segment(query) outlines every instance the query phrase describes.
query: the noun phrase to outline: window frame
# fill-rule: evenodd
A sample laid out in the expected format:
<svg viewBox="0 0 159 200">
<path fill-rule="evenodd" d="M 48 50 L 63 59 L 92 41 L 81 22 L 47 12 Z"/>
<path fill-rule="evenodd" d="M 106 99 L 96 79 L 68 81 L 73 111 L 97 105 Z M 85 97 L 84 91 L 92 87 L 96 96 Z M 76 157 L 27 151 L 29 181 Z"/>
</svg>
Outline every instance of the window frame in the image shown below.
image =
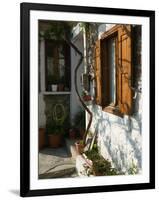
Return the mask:
<svg viewBox="0 0 159 200">
<path fill-rule="evenodd" d="M 71 74 L 71 59 L 70 55 L 71 57 L 70 47 L 65 40 L 59 40 L 49 39 L 45 39 L 45 90 L 48 91 L 47 89 L 48 77 L 47 60 L 47 52 L 48 44 L 50 43 L 54 43 L 56 47 L 57 46 L 62 44 L 64 48 L 64 56 L 63 58 L 59 58 L 59 60 L 62 59 L 64 60 L 65 66 L 65 76 L 67 83 L 67 85 L 69 89 L 70 92 L 71 90 L 71 78 L 70 80 Z"/>
<path fill-rule="evenodd" d="M 124 30 L 123 32 L 124 26 L 128 27 L 128 30 L 130 30 L 130 35 L 127 37 L 130 37 L 130 41 L 131 41 L 131 29 L 131 25 L 115 25 L 107 31 L 104 32 L 101 36 L 99 41 L 100 45 L 99 44 L 100 52 L 100 70 L 98 68 L 98 71 L 100 71 L 100 79 L 101 79 L 100 91 L 101 92 L 97 91 L 99 86 L 96 86 L 96 95 L 100 94 L 100 100 L 99 100 L 95 102 L 101 106 L 103 111 L 106 112 L 114 114 L 119 116 L 122 117 L 126 114 L 131 116 L 132 108 L 132 100 L 131 101 L 130 106 L 131 104 L 130 108 L 124 110 L 124 105 L 121 105 L 123 92 L 123 86 L 121 82 L 122 80 L 120 76 L 122 75 L 121 68 L 123 60 L 122 55 L 122 39 L 121 39 L 124 34 L 124 31 L 127 32 Z M 115 50 L 116 67 L 116 96 L 117 100 L 116 101 L 116 105 L 112 106 L 110 102 L 108 104 L 109 98 L 108 94 L 107 96 L 106 94 L 107 100 L 107 102 L 103 97 L 106 92 L 105 90 L 104 92 L 104 81 L 108 80 L 107 81 L 107 84 L 109 84 L 108 79 L 106 79 L 106 74 L 103 73 L 103 59 L 104 61 L 103 55 L 103 51 L 105 54 L 105 49 L 102 44 L 103 43 L 110 38 L 114 38 L 112 37 L 116 37 L 116 46 Z M 129 66 L 131 70 L 132 71 L 132 55 L 130 55 L 130 66 Z M 131 87 L 128 92 L 129 92 L 132 99 L 132 94 Z M 129 53 L 132 53 L 132 47 L 131 42 L 130 43 L 130 48 L 131 48 Z M 127 80 L 127 82 L 131 82 L 132 77 L 131 78 L 130 76 L 130 80 Z M 127 87 L 130 87 L 130 85 L 130 83 L 127 83 Z M 129 74 L 132 76 L 132 72 Z M 126 37 L 127 35 L 126 36 L 127 33 L 125 33 Z"/>
<path fill-rule="evenodd" d="M 111 29 L 105 32 L 101 35 L 101 43 L 104 43 L 102 44 L 101 45 L 101 69 L 103 72 L 103 63 L 105 66 L 106 64 L 109 71 L 110 69 L 110 68 L 109 64 L 105 63 L 102 62 L 104 61 L 103 56 L 104 52 L 105 54 L 109 53 L 107 49 L 107 47 L 103 49 L 103 45 L 107 46 L 109 40 L 113 38 L 115 38 L 115 64 L 116 72 L 115 76 L 116 88 L 116 101 L 114 105 L 111 102 L 108 102 L 103 98 L 103 96 L 106 96 L 107 99 L 108 97 L 108 101 L 109 101 L 110 97 L 110 91 L 108 91 L 109 94 L 106 94 L 106 91 L 104 91 L 104 85 L 103 87 L 104 82 L 102 81 L 106 81 L 106 84 L 110 85 L 110 80 L 105 80 L 107 79 L 105 74 L 103 73 L 101 73 L 101 78 L 102 82 L 101 86 L 102 94 L 103 94 L 105 95 L 102 95 L 102 99 L 102 110 L 106 112 L 107 112 L 121 116 L 122 116 L 122 114 L 119 109 L 118 99 L 119 87 L 118 72 L 119 68 L 118 63 L 118 47 L 119 49 L 118 42 L 118 30 L 119 26 L 118 25 L 111 28 Z M 109 72 L 108 75 L 109 77 Z M 108 61 L 109 63 L 109 60 Z"/>
</svg>

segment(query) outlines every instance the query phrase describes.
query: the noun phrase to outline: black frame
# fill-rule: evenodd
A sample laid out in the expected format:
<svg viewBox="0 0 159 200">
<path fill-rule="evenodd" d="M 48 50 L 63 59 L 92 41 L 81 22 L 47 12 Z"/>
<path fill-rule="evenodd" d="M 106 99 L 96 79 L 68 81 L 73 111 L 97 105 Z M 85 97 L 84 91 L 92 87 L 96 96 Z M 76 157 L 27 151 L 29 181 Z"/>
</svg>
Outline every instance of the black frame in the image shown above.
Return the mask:
<svg viewBox="0 0 159 200">
<path fill-rule="evenodd" d="M 21 3 L 20 7 L 21 11 L 21 63 L 20 61 L 21 69 L 21 85 L 20 89 L 21 95 L 21 105 L 20 109 L 21 111 L 20 116 L 21 120 L 20 125 L 21 138 L 20 145 L 20 195 L 24 197 L 30 196 L 49 195 L 71 194 L 80 193 L 90 193 L 112 191 L 134 190 L 145 189 L 151 189 L 155 188 L 155 11 L 143 10 L 120 9 L 114 8 L 90 7 L 63 5 L 38 4 L 32 3 Z M 29 131 L 30 123 L 29 124 L 30 116 L 30 88 L 30 79 L 29 75 L 30 71 L 29 60 L 29 51 L 30 43 L 29 45 L 30 37 L 29 39 L 30 24 L 29 19 L 31 10 L 55 11 L 66 12 L 88 13 L 99 14 L 107 14 L 116 15 L 149 17 L 150 21 L 150 80 L 150 115 L 149 119 L 150 123 L 150 128 L 149 132 L 150 136 L 150 179 L 149 183 L 128 184 L 116 185 L 83 187 L 64 188 L 54 189 L 30 190 L 30 157 L 29 153 L 30 149 L 30 135 Z"/>
</svg>

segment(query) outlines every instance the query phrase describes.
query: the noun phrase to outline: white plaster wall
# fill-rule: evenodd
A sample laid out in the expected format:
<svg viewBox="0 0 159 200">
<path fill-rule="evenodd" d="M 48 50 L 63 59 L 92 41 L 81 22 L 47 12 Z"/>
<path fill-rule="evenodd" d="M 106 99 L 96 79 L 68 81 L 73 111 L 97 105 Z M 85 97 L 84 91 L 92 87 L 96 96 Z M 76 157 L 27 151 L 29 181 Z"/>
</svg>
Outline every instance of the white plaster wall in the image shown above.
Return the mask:
<svg viewBox="0 0 159 200">
<path fill-rule="evenodd" d="M 103 34 L 103 31 L 104 33 L 107 29 L 107 31 L 115 25 L 116 24 L 101 24 L 98 28 L 98 39 L 100 39 L 102 34 Z"/>
<path fill-rule="evenodd" d="M 135 164 L 137 166 L 139 171 L 141 171 L 141 164 L 142 160 L 141 156 L 142 148 L 141 125 L 141 121 L 139 121 L 139 119 L 138 115 L 136 116 L 130 116 L 132 117 L 125 116 L 122 118 L 106 112 L 103 112 L 101 107 L 97 105 L 92 105 L 94 106 L 89 106 L 89 107 L 93 113 L 93 120 L 91 128 L 92 133 L 93 132 L 97 131 L 98 133 L 98 145 L 101 153 L 104 158 L 112 161 L 115 167 L 124 172 L 128 172 L 131 167 Z"/>
<path fill-rule="evenodd" d="M 91 127 L 91 131 L 94 132 L 96 131 L 98 134 L 98 145 L 101 153 L 104 158 L 111 160 L 114 166 L 125 173 L 129 173 L 130 169 L 133 165 L 137 167 L 139 173 L 141 172 L 142 166 L 142 137 L 141 133 L 142 105 L 142 97 L 140 93 L 138 93 L 133 100 L 134 109 L 135 111 L 131 117 L 125 115 L 123 118 L 106 112 L 103 112 L 101 107 L 97 105 L 93 105 L 89 106 L 90 109 L 93 113 L 93 119 Z M 99 39 L 102 32 L 109 29 L 114 25 L 110 24 L 111 25 L 101 25 L 98 30 L 99 34 Z M 88 122 L 88 115 L 86 115 L 86 125 Z M 137 80 L 140 81 L 141 77 Z"/>
<path fill-rule="evenodd" d="M 75 91 L 74 76 L 75 69 L 78 63 L 80 57 L 77 53 L 72 47 L 71 50 L 71 83 L 72 81 L 71 88 L 70 104 L 71 120 L 75 119 L 74 118 L 74 117 L 78 111 L 82 108 L 76 93 Z M 73 40 L 72 38 L 72 42 L 82 53 L 83 51 L 83 36 L 79 31 L 75 31 L 74 36 Z M 80 78 L 81 80 L 81 75 L 83 72 L 83 61 L 80 67 L 79 66 L 77 81 L 78 89 L 81 95 L 82 90 L 81 83 Z M 78 25 L 77 28 L 79 29 Z"/>
</svg>

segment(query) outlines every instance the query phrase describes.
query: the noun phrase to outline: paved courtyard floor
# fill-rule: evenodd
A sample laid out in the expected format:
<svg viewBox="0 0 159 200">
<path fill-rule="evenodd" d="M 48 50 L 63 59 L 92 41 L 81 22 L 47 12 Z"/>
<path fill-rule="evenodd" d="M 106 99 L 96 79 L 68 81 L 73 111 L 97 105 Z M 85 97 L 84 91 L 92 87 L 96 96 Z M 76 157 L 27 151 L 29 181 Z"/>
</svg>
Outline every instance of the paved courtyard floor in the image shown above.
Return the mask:
<svg viewBox="0 0 159 200">
<path fill-rule="evenodd" d="M 76 177 L 78 176 L 76 170 L 75 164 L 75 160 L 68 151 L 66 147 L 64 145 L 63 147 L 57 148 L 45 148 L 39 152 L 39 177 L 40 179 L 49 178 L 57 178 L 72 177 Z"/>
</svg>

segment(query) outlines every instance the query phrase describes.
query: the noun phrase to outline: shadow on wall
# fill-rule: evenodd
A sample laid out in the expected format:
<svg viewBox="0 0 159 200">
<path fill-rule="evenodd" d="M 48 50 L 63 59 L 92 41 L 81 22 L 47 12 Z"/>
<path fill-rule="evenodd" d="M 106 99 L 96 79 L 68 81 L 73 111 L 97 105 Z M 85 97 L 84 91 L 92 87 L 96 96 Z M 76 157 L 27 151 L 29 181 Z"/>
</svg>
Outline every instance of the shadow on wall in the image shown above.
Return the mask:
<svg viewBox="0 0 159 200">
<path fill-rule="evenodd" d="M 142 162 L 142 157 L 141 152 L 142 154 L 141 145 L 141 130 L 140 119 L 138 122 L 138 119 L 131 117 L 129 122 L 127 125 L 123 118 L 112 115 L 101 111 L 101 107 L 95 105 L 90 109 L 92 110 L 94 114 L 93 119 L 92 128 L 98 130 L 98 142 L 101 152 L 101 153 L 107 160 L 106 155 L 111 158 L 111 159 L 115 166 L 117 168 L 121 171 L 124 171 L 123 170 L 127 172 L 131 166 L 135 163 L 139 171 L 141 169 L 142 165 L 141 160 Z M 128 129 L 128 126 L 132 126 L 130 127 Z M 103 154 L 104 151 L 104 156 Z"/>
</svg>

